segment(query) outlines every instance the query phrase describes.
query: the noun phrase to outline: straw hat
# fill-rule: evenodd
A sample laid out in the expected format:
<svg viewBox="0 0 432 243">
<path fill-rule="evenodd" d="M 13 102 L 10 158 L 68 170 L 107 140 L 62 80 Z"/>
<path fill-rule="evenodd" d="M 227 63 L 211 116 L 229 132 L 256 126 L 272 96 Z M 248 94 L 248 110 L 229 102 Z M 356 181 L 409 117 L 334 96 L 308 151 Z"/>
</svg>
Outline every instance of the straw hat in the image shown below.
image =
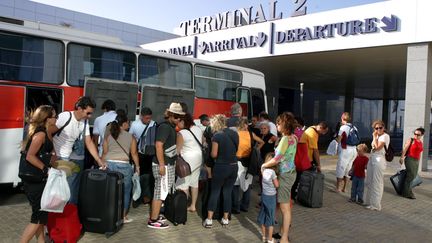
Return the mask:
<svg viewBox="0 0 432 243">
<path fill-rule="evenodd" d="M 73 174 L 71 173 L 76 173 L 80 172 L 80 169 L 78 165 L 70 161 L 60 160 L 58 160 L 56 161 L 57 165 L 57 169 L 65 171 L 65 172 L 67 176 L 71 176 Z"/>
<path fill-rule="evenodd" d="M 171 103 L 168 109 L 166 110 L 172 113 L 180 115 L 184 115 L 186 114 L 183 110 L 180 104 L 178 103 Z"/>
</svg>

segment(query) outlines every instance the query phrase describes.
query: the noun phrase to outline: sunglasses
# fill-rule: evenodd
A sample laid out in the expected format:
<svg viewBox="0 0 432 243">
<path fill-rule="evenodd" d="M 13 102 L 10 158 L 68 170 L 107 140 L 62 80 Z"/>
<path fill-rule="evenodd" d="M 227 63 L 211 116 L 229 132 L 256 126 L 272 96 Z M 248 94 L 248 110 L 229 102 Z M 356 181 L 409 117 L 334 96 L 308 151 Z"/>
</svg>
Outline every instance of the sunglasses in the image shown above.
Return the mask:
<svg viewBox="0 0 432 243">
<path fill-rule="evenodd" d="M 51 117 L 49 118 L 53 118 L 58 119 L 58 115 L 56 115 Z"/>
<path fill-rule="evenodd" d="M 87 117 L 88 116 L 93 114 L 93 112 L 86 112 Z"/>
<path fill-rule="evenodd" d="M 183 117 L 179 115 L 173 115 L 173 118 L 176 119 L 181 119 Z"/>
<path fill-rule="evenodd" d="M 378 130 L 380 130 L 384 128 L 382 127 L 376 127 L 373 129 Z"/>
<path fill-rule="evenodd" d="M 413 134 L 416 136 L 422 136 L 422 134 L 416 133 Z"/>
</svg>

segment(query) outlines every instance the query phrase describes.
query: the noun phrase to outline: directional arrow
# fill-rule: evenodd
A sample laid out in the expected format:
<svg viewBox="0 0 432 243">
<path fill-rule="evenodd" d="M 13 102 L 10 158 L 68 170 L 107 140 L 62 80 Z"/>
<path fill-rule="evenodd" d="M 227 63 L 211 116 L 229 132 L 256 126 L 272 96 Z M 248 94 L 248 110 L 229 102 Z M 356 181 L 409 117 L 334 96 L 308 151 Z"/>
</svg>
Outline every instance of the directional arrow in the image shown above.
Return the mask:
<svg viewBox="0 0 432 243">
<path fill-rule="evenodd" d="M 395 31 L 398 29 L 398 17 L 394 16 L 396 15 L 391 15 L 391 18 L 385 16 L 380 20 L 386 25 L 380 28 L 386 32 L 390 32 Z"/>
</svg>

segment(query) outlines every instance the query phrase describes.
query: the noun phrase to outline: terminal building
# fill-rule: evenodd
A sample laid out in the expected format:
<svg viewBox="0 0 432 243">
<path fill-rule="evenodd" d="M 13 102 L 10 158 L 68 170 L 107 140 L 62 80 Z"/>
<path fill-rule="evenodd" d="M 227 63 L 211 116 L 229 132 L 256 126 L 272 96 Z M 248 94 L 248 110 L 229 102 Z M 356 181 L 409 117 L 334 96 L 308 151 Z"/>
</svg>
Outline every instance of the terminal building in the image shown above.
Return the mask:
<svg viewBox="0 0 432 243">
<path fill-rule="evenodd" d="M 351 112 L 354 124 L 359 128 L 359 132 L 363 139 L 370 142 L 372 132 L 371 121 L 381 118 L 386 124 L 387 131 L 391 136 L 391 142 L 396 151 L 401 151 L 403 142 L 413 135 L 415 128 L 424 127 L 426 131 L 424 139 L 425 151 L 429 146 L 431 114 L 432 72 L 432 34 L 430 30 L 432 2 L 428 0 L 393 0 L 310 14 L 304 9 L 307 5 L 288 15 L 297 17 L 283 17 L 285 13 L 278 9 L 276 1 L 264 2 L 258 6 L 246 6 L 242 9 L 232 10 L 212 16 L 201 17 L 180 23 L 184 36 L 170 40 L 141 45 L 143 48 L 191 56 L 198 58 L 229 63 L 259 70 L 265 74 L 269 112 L 274 116 L 284 111 L 291 111 L 304 117 L 307 125 L 311 125 L 323 120 L 328 121 L 331 127 L 335 127 L 343 111 Z M 424 156 L 422 169 L 427 170 L 427 156 Z"/>
<path fill-rule="evenodd" d="M 370 142 L 372 131 L 371 122 L 376 119 L 384 120 L 395 151 L 401 151 L 403 141 L 411 137 L 415 128 L 424 127 L 426 131 L 424 142 L 425 149 L 429 149 L 431 114 L 432 73 L 432 33 L 429 29 L 432 16 L 429 12 L 432 7 L 432 2 L 428 0 L 392 0 L 311 14 L 307 12 L 307 1 L 296 1 L 305 4 L 292 7 L 295 11 L 289 12 L 279 7 L 277 0 L 262 0 L 261 4 L 238 9 L 228 9 L 224 12 L 210 16 L 199 17 L 179 23 L 183 36 L 168 33 L 148 28 L 24 0 L 8 0 L 0 2 L 0 16 L 62 26 L 117 38 L 126 45 L 137 46 L 147 49 L 238 65 L 258 70 L 265 73 L 268 110 L 272 118 L 284 111 L 291 111 L 303 117 L 308 126 L 323 120 L 327 121 L 333 131 L 343 111 L 352 112 L 353 123 L 358 127 L 362 140 Z M 422 170 L 427 170 L 427 156 L 423 156 Z M 330 135 L 322 140 L 329 141 Z"/>
</svg>

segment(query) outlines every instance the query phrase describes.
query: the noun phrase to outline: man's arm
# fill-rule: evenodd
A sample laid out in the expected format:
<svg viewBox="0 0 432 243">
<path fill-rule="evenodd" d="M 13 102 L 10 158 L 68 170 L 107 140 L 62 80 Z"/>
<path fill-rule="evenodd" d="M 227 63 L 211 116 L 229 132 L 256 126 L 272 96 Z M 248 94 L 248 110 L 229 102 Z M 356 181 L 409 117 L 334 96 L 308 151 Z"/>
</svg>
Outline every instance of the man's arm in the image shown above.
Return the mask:
<svg viewBox="0 0 432 243">
<path fill-rule="evenodd" d="M 320 172 L 321 172 L 320 160 L 319 151 L 318 149 L 313 149 L 313 156 L 314 160 L 317 165 L 317 171 Z"/>
<path fill-rule="evenodd" d="M 159 164 L 159 171 L 160 175 L 164 176 L 165 174 L 165 167 L 164 154 L 163 145 L 164 143 L 160 141 L 156 141 L 155 146 L 156 150 L 156 154 L 157 160 Z"/>
<path fill-rule="evenodd" d="M 98 153 L 97 149 L 90 136 L 91 135 L 87 135 L 86 137 L 85 135 L 85 143 L 88 150 L 95 160 L 100 167 L 104 166 L 103 165 Z"/>
</svg>

